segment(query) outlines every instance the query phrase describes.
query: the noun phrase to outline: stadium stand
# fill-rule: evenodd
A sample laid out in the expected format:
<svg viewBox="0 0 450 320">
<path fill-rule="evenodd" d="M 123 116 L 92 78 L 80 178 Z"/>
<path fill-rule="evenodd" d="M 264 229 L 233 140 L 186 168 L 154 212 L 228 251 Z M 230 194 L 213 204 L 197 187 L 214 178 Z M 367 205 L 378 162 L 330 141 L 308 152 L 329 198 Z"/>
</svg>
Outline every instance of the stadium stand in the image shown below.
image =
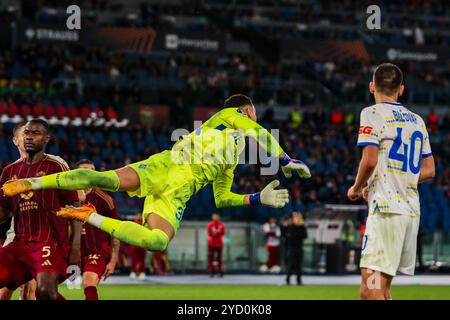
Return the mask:
<svg viewBox="0 0 450 320">
<path fill-rule="evenodd" d="M 275 105 L 276 112 L 260 114 L 260 118 L 268 128 L 283 128 L 280 138 L 290 154 L 306 161 L 312 168 L 314 177 L 311 181 L 288 183 L 292 195 L 291 208 L 307 211 L 324 203 L 347 203 L 345 192 L 355 172 L 357 162 L 355 140 L 359 108 L 372 102 L 366 87 L 374 68 L 382 59 L 371 55 L 362 59 L 347 54 L 314 56 L 283 49 L 285 41 L 360 41 L 364 46 L 379 45 L 416 45 L 448 47 L 450 43 L 448 31 L 450 10 L 448 1 L 437 0 L 425 1 L 427 16 L 416 15 L 417 6 L 406 6 L 400 1 L 389 1 L 389 19 L 384 19 L 383 31 L 360 32 L 366 17 L 355 13 L 355 7 L 365 8 L 371 1 L 350 1 L 331 2 L 250 0 L 235 2 L 206 0 L 190 2 L 179 0 L 163 1 L 159 0 L 99 1 L 80 1 L 87 14 L 86 26 L 151 28 L 162 34 L 179 32 L 206 33 L 212 37 L 223 37 L 224 49 L 206 53 L 193 50 L 188 52 L 163 50 L 160 46 L 144 53 L 131 50 L 110 50 L 106 48 L 59 43 L 19 42 L 13 49 L 6 47 L 0 57 L 0 70 L 1 156 L 1 167 L 18 157 L 9 139 L 11 125 L 33 116 L 44 116 L 54 126 L 54 137 L 49 152 L 61 155 L 72 164 L 81 157 L 91 158 L 99 169 L 114 168 L 171 147 L 170 132 L 177 127 L 192 129 L 196 108 L 202 106 L 219 107 L 225 96 L 237 92 L 250 94 L 259 106 Z M 449 193 L 450 115 L 441 113 L 448 107 L 450 87 L 450 63 L 421 63 L 397 61 L 406 74 L 407 93 L 404 99 L 407 105 L 434 106 L 441 110 L 438 120 L 432 117 L 428 119 L 438 172 L 436 182 L 422 185 L 423 225 L 430 229 L 450 228 L 448 205 Z M 71 2 L 45 0 L 20 10 L 0 10 L 1 21 L 40 25 L 60 23 L 66 19 L 65 9 Z M 141 104 L 171 109 L 171 122 L 149 126 L 128 120 L 128 107 Z M 214 210 L 211 191 L 207 189 L 192 199 L 186 219 L 205 219 Z M 263 178 L 255 178 L 256 166 L 239 166 L 234 188 L 240 192 L 253 192 L 264 184 Z M 263 220 L 276 212 L 268 208 L 248 209 L 226 209 L 224 216 L 239 220 Z M 140 202 L 115 194 L 124 213 L 134 213 L 139 210 Z M 291 124 L 289 118 L 294 106 L 300 111 L 300 121 Z M 422 114 L 435 114 L 430 110 L 422 110 Z"/>
</svg>

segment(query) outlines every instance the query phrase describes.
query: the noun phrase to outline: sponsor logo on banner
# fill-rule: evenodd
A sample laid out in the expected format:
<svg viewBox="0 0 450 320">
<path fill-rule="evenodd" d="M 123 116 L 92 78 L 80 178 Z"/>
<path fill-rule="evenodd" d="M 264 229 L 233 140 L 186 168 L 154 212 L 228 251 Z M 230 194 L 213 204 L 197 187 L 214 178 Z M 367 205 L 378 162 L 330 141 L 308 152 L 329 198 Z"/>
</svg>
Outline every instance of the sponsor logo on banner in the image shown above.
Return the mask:
<svg viewBox="0 0 450 320">
<path fill-rule="evenodd" d="M 44 28 L 37 27 L 39 28 L 27 28 L 25 31 L 25 37 L 30 41 L 42 40 L 45 41 L 61 41 L 74 42 L 78 42 L 80 38 L 79 32 L 75 30 L 60 30 L 49 28 Z"/>
<path fill-rule="evenodd" d="M 434 62 L 438 61 L 439 58 L 437 53 L 433 52 L 416 52 L 398 49 L 390 48 L 386 51 L 386 55 L 387 57 L 390 61 L 401 60 L 406 60 L 424 62 L 422 61 L 430 62 Z"/>
<path fill-rule="evenodd" d="M 185 48 L 186 49 L 193 49 L 205 51 L 218 51 L 220 47 L 220 41 L 212 39 L 195 39 L 184 37 L 182 37 L 177 34 L 166 34 L 165 39 L 165 48 L 169 50 L 176 50 Z"/>
<path fill-rule="evenodd" d="M 154 41 L 156 37 L 156 32 L 150 28 L 105 27 L 94 28 L 89 28 L 89 30 L 76 30 L 60 29 L 54 25 L 37 26 L 35 25 L 31 26 L 19 25 L 21 42 L 63 42 L 67 44 L 81 44 L 88 47 L 96 47 L 105 48 L 113 50 L 129 50 L 129 51 L 146 53 L 152 50 Z"/>
</svg>

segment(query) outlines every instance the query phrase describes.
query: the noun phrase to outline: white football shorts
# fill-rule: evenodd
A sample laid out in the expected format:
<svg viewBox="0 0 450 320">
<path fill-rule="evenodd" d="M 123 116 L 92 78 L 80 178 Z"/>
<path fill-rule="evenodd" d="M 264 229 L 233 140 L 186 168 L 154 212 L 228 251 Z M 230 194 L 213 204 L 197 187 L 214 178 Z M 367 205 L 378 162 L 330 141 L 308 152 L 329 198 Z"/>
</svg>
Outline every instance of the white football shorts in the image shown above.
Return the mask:
<svg viewBox="0 0 450 320">
<path fill-rule="evenodd" d="M 375 209 L 374 214 L 370 215 L 367 220 L 361 255 L 360 267 L 382 272 L 392 276 L 396 275 L 397 271 L 404 274 L 413 275 L 415 270 L 416 256 L 417 238 L 420 220 L 420 216 L 413 216 L 391 213 L 382 213 Z"/>
</svg>

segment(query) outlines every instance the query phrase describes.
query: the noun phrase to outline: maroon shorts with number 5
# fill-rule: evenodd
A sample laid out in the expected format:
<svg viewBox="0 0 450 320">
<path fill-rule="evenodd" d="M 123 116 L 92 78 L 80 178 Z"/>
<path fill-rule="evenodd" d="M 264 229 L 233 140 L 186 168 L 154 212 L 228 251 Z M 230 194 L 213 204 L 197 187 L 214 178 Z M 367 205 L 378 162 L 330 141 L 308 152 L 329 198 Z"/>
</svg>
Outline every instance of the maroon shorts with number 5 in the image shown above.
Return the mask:
<svg viewBox="0 0 450 320">
<path fill-rule="evenodd" d="M 6 270 L 10 276 L 7 287 L 11 289 L 14 289 L 34 278 L 41 272 L 51 272 L 56 273 L 59 277 L 61 283 L 67 278 L 67 249 L 58 248 L 57 244 L 53 243 L 29 243 L 14 241 L 4 247 L 0 248 L 0 269 Z"/>
</svg>

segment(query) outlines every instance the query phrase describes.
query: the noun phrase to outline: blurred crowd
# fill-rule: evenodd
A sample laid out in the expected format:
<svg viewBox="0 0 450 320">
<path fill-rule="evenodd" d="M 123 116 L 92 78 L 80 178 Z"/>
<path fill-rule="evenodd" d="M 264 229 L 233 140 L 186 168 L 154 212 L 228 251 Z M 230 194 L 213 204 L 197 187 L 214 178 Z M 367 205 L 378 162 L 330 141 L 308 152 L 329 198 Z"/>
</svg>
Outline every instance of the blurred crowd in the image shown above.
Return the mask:
<svg viewBox="0 0 450 320">
<path fill-rule="evenodd" d="M 173 1 L 141 0 L 122 2 L 107 0 L 85 0 L 77 3 L 86 12 L 83 18 L 83 28 L 108 25 L 134 27 L 151 27 L 159 32 L 169 31 L 223 36 L 226 40 L 247 44 L 250 49 L 231 51 L 226 44 L 223 53 L 152 52 L 144 54 L 110 51 L 106 49 L 44 44 L 18 43 L 14 53 L 7 49 L 0 57 L 0 79 L 39 81 L 39 88 L 62 91 L 67 97 L 93 99 L 121 111 L 123 104 L 133 102 L 139 103 L 174 104 L 176 95 L 181 95 L 186 106 L 213 105 L 229 93 L 238 91 L 251 95 L 256 102 L 265 102 L 275 97 L 280 105 L 292 105 L 301 100 L 304 105 L 316 102 L 326 96 L 347 103 L 367 103 L 370 97 L 366 89 L 374 68 L 380 61 L 363 62 L 345 55 L 331 59 L 294 56 L 274 62 L 263 51 L 279 51 L 278 42 L 269 39 L 288 39 L 294 37 L 302 39 L 361 40 L 366 44 L 395 45 L 411 44 L 415 46 L 428 45 L 445 48 L 450 46 L 450 36 L 444 31 L 449 29 L 450 2 L 442 0 L 400 1 L 384 1 L 379 4 L 382 8 L 382 30 L 361 32 L 361 26 L 365 26 L 366 10 L 372 1 L 349 0 L 336 2 L 324 1 L 259 0 L 229 1 L 214 0 L 195 1 L 177 0 Z M 434 63 L 398 62 L 406 76 L 408 103 L 413 104 L 444 104 L 449 100 L 450 84 L 450 63 Z M 64 23 L 67 16 L 65 9 L 72 1 L 41 0 L 24 1 L 21 14 L 10 11 L 0 12 L 0 21 L 21 21 L 39 23 Z M 0 82 L 0 92 L 4 88 L 16 89 L 17 84 Z M 314 83 L 313 91 L 306 83 Z"/>
<path fill-rule="evenodd" d="M 76 3 L 87 12 L 84 19 L 84 25 L 99 25 L 103 24 L 134 27 L 150 27 L 160 30 L 181 30 L 219 33 L 223 31 L 214 23 L 216 18 L 228 21 L 229 27 L 226 31 L 230 31 L 233 26 L 247 26 L 271 38 L 288 37 L 338 39 L 342 40 L 359 39 L 360 35 L 358 31 L 361 25 L 365 25 L 366 9 L 374 2 L 367 0 L 362 1 L 350 0 L 335 2 L 326 1 L 260 0 L 229 1 L 223 0 L 186 0 L 170 1 L 146 0 L 123 2 L 108 0 L 83 0 Z M 369 35 L 373 41 L 401 44 L 425 43 L 437 45 L 450 44 L 450 38 L 446 33 L 438 32 L 449 28 L 450 4 L 444 0 L 400 1 L 395 0 L 378 3 L 383 9 L 382 31 Z M 24 17 L 30 21 L 45 23 L 58 21 L 58 16 L 47 8 L 63 10 L 73 3 L 67 0 L 27 0 Z M 314 27 L 306 29 L 306 25 Z"/>
<path fill-rule="evenodd" d="M 214 105 L 228 93 L 240 91 L 251 95 L 256 102 L 266 102 L 276 96 L 279 105 L 292 105 L 300 100 L 305 104 L 311 104 L 327 96 L 347 104 L 366 103 L 370 98 L 367 87 L 376 64 L 375 60 L 368 64 L 355 59 L 345 58 L 333 60 L 299 60 L 294 64 L 287 63 L 273 64 L 261 58 L 256 54 L 233 54 L 207 55 L 196 53 L 137 54 L 121 52 L 112 52 L 105 49 L 80 47 L 74 48 L 53 45 L 23 44 L 18 46 L 14 54 L 8 51 L 0 56 L 0 91 L 3 99 L 15 101 L 19 103 L 24 100 L 31 102 L 44 98 L 55 96 L 56 91 L 60 98 L 97 100 L 104 105 L 112 105 L 117 112 L 123 112 L 123 104 L 135 103 L 177 104 L 175 97 L 182 97 L 182 103 L 188 107 L 202 105 Z M 433 66 L 426 64 L 399 63 L 406 76 L 407 91 L 405 95 L 410 103 L 419 104 L 442 104 L 448 101 L 450 89 L 450 65 Z M 314 83 L 314 91 L 306 84 Z M 12 80 L 24 80 L 27 85 Z"/>
</svg>

